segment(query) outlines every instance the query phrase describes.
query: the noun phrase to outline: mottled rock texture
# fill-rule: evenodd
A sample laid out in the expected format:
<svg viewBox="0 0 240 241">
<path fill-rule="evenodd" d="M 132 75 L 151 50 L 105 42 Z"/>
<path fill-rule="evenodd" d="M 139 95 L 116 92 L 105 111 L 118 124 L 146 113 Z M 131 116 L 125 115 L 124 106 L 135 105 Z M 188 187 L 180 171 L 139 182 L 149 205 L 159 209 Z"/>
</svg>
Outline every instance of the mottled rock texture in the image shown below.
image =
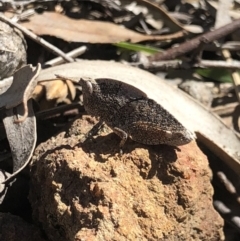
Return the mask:
<svg viewBox="0 0 240 241">
<path fill-rule="evenodd" d="M 25 40 L 21 32 L 18 30 L 8 25 L 7 23 L 0 21 L 0 75 L 0 80 L 9 76 L 13 75 L 14 72 L 21 67 L 26 64 L 26 50 L 27 48 Z"/>
<path fill-rule="evenodd" d="M 0 213 L 0 240 L 3 241 L 47 241 L 42 235 L 38 228 L 26 222 L 22 219 L 20 217 L 16 216 L 6 213 Z"/>
<path fill-rule="evenodd" d="M 92 138 L 88 138 L 83 144 L 78 143 L 97 121 L 87 115 L 75 121 L 69 129 L 37 147 L 31 166 L 31 183 L 30 199 L 33 210 L 34 219 L 41 224 L 50 240 L 75 241 L 85 240 L 104 241 L 117 240 L 161 240 L 179 241 L 194 240 L 206 240 L 211 241 L 224 240 L 222 231 L 223 221 L 213 207 L 212 202 L 213 189 L 210 183 L 211 175 L 206 156 L 200 150 L 195 142 L 176 148 L 164 145 L 154 146 L 144 145 L 128 140 L 123 149 L 124 153 L 120 157 L 118 145 L 120 140 L 106 125 Z"/>
</svg>

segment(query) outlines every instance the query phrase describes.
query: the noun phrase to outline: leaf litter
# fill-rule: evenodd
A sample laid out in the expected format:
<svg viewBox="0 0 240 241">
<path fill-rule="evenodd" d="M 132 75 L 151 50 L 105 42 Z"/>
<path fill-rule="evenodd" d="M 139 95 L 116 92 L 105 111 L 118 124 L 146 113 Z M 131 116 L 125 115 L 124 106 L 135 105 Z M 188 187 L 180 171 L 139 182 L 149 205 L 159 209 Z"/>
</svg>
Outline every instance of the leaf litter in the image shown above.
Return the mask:
<svg viewBox="0 0 240 241">
<path fill-rule="evenodd" d="M 129 41 L 134 43 L 138 42 L 156 40 L 163 41 L 175 39 L 183 37 L 184 35 L 183 31 L 180 31 L 175 34 L 163 35 L 146 35 L 135 32 L 115 24 L 107 22 L 96 21 L 82 20 L 78 20 L 72 19 L 60 14 L 53 12 L 46 12 L 42 14 L 36 14 L 30 18 L 28 22 L 21 23 L 21 25 L 31 30 L 39 35 L 48 35 L 53 36 L 72 42 L 95 43 L 115 43 L 123 41 Z"/>
<path fill-rule="evenodd" d="M 13 81 L 10 86 L 5 92 L 0 95 L 0 100 L 1 106 L 5 111 L 5 116 L 3 119 L 4 126 L 6 131 L 7 138 L 11 149 L 13 162 L 13 174 L 3 182 L 7 182 L 17 175 L 28 163 L 30 159 L 36 144 L 36 122 L 34 113 L 32 107 L 32 103 L 29 99 L 32 97 L 32 93 L 38 83 L 36 78 L 40 71 L 41 67 L 40 64 L 35 68 L 31 67 L 33 66 L 28 65 L 18 70 L 14 75 Z"/>
</svg>

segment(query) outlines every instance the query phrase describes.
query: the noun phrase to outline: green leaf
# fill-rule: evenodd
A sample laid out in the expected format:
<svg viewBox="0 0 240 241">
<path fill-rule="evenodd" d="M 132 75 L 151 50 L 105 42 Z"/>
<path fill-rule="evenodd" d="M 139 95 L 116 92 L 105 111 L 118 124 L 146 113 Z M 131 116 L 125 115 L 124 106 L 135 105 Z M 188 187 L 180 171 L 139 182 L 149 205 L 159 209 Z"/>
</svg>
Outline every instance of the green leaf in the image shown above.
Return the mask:
<svg viewBox="0 0 240 241">
<path fill-rule="evenodd" d="M 204 77 L 214 80 L 218 82 L 232 82 L 232 78 L 231 73 L 229 70 L 223 69 L 208 68 L 204 69 L 198 69 L 197 68 L 196 73 Z M 240 71 L 239 72 L 240 74 Z"/>
<path fill-rule="evenodd" d="M 156 52 L 160 52 L 163 50 L 156 48 L 147 46 L 139 44 L 130 43 L 126 42 L 121 42 L 113 44 L 114 45 L 121 48 L 134 51 L 139 52 L 145 52 L 151 54 L 158 53 Z"/>
</svg>

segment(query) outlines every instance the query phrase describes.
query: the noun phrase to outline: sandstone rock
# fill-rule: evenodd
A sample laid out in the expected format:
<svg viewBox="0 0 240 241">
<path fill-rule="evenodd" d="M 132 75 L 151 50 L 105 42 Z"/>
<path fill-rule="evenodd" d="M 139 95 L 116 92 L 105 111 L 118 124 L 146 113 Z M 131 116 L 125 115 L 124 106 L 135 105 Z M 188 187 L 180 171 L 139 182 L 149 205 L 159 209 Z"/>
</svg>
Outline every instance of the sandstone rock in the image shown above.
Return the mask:
<svg viewBox="0 0 240 241">
<path fill-rule="evenodd" d="M 47 241 L 42 236 L 40 231 L 37 228 L 21 219 L 22 218 L 6 213 L 0 213 L 0 240 L 3 241 L 20 241 L 18 240 L 25 241 Z"/>
<path fill-rule="evenodd" d="M 54 241 L 63 240 L 69 241 L 92 240 L 96 241 L 125 240 L 171 240 L 175 241 L 198 240 L 206 240 L 210 241 L 223 240 L 223 221 L 213 207 L 212 202 L 213 190 L 210 183 L 211 175 L 206 156 L 200 150 L 195 142 L 179 147 L 173 147 L 164 145 L 154 146 L 144 145 L 128 140 L 124 147 L 124 153 L 120 157 L 118 146 L 120 139 L 105 126 L 98 135 L 88 139 L 82 144 L 78 143 L 92 127 L 96 120 L 88 116 L 85 116 L 81 119 L 76 120 L 68 130 L 38 146 L 35 152 L 31 166 L 31 183 L 30 200 L 32 205 L 34 218 L 42 225 L 49 238 Z"/>
</svg>

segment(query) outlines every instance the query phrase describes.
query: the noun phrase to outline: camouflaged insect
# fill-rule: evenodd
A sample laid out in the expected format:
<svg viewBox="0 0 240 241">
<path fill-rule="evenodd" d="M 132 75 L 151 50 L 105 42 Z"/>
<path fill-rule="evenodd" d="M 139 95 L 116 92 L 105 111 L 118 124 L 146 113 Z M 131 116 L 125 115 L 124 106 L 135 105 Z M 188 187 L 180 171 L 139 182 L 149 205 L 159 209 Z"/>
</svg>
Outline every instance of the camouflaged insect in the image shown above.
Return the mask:
<svg viewBox="0 0 240 241">
<path fill-rule="evenodd" d="M 94 116 L 98 116 L 103 121 L 121 138 L 120 147 L 122 147 L 126 141 L 128 137 L 137 142 L 150 145 L 166 144 L 174 146 L 178 146 L 186 144 L 193 140 L 195 136 L 189 131 L 177 120 L 160 105 L 153 100 L 148 98 L 146 94 L 135 87 L 117 80 L 111 79 L 98 79 L 82 78 L 80 82 L 82 86 L 83 100 L 84 107 L 88 113 Z"/>
</svg>

